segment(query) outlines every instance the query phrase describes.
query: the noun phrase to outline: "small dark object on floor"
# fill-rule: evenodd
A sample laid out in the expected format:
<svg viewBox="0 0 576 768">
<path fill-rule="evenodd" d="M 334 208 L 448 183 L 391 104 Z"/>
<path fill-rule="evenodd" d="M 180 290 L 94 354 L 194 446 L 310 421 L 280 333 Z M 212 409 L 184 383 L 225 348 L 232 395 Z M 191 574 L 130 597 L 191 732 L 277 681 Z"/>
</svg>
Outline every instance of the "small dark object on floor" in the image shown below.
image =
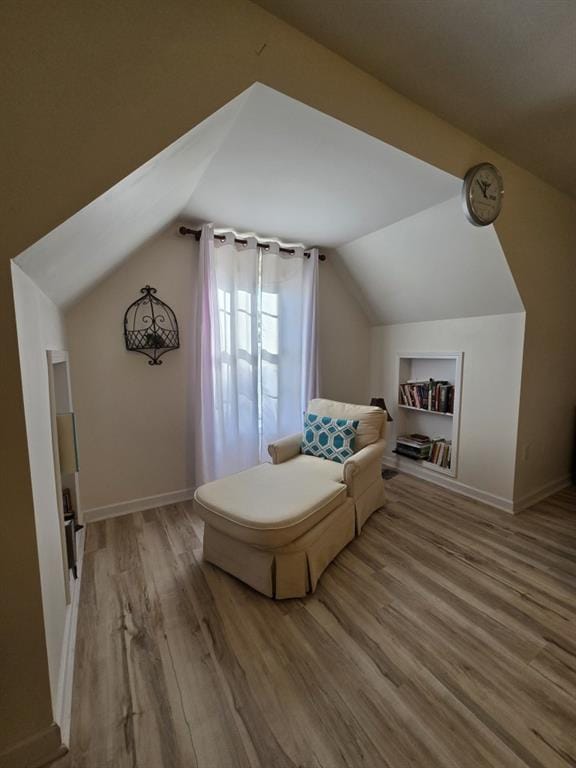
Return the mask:
<svg viewBox="0 0 576 768">
<path fill-rule="evenodd" d="M 396 470 L 388 469 L 382 469 L 382 478 L 386 480 L 392 479 L 398 475 L 398 473 Z"/>
</svg>

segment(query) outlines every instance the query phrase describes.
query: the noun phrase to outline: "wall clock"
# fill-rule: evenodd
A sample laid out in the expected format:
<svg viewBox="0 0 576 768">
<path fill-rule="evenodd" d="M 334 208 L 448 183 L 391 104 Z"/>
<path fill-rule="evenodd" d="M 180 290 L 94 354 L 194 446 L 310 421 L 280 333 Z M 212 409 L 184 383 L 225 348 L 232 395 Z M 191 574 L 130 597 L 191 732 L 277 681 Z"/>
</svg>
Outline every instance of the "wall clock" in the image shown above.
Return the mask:
<svg viewBox="0 0 576 768">
<path fill-rule="evenodd" d="M 501 211 L 504 192 L 503 178 L 498 169 L 490 163 L 481 163 L 469 169 L 464 179 L 462 191 L 462 200 L 465 214 L 470 222 L 477 226 L 486 226 L 494 222 Z"/>
</svg>

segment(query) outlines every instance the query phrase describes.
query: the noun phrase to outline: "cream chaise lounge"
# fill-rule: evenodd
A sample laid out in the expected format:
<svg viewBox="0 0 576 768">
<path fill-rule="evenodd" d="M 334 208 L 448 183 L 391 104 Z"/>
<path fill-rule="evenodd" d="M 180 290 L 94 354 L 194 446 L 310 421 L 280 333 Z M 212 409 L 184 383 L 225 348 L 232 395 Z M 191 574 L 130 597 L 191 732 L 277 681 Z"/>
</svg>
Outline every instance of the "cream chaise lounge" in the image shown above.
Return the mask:
<svg viewBox="0 0 576 768">
<path fill-rule="evenodd" d="M 310 401 L 308 411 L 319 415 L 358 419 L 357 452 L 343 464 L 300 454 L 301 434 L 282 439 L 268 447 L 274 464 L 264 464 L 199 487 L 194 496 L 195 509 L 205 522 L 203 550 L 204 558 L 266 595 L 279 599 L 301 597 L 315 589 L 320 575 L 337 554 L 358 534 L 368 517 L 385 502 L 381 471 L 386 413 L 377 407 L 344 404 L 333 401 L 317 399 Z"/>
</svg>

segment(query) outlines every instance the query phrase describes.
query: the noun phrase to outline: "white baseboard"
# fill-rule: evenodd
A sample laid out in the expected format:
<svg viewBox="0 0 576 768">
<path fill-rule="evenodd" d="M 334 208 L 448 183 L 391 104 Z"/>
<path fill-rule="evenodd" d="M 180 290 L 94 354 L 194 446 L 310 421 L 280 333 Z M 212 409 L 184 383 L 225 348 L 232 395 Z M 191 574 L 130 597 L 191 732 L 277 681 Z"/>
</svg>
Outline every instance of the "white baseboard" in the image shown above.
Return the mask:
<svg viewBox="0 0 576 768">
<path fill-rule="evenodd" d="M 395 459 L 384 457 L 383 463 L 388 467 L 396 470 L 405 474 L 411 475 L 448 489 L 472 499 L 479 501 L 508 513 L 513 513 L 515 510 L 513 500 L 486 492 L 436 472 L 427 470 L 414 462 L 414 466 L 403 465 L 400 469 Z"/>
<path fill-rule="evenodd" d="M 504 498 L 467 485 L 447 476 L 428 471 L 417 464 L 411 466 L 403 465 L 401 469 L 394 458 L 384 457 L 383 464 L 402 473 L 414 476 L 456 492 L 506 512 L 514 514 L 520 512 L 565 488 L 571 486 L 571 475 L 566 475 L 544 484 L 534 491 L 516 500 Z"/>
<path fill-rule="evenodd" d="M 521 497 L 515 501 L 514 507 L 514 511 L 521 511 L 530 507 L 548 497 L 571 485 L 572 481 L 571 475 L 568 474 L 547 483 L 541 486 L 535 490 Z"/>
<path fill-rule="evenodd" d="M 56 721 L 60 727 L 62 742 L 69 746 L 70 736 L 71 710 L 76 641 L 76 636 L 83 557 L 84 552 L 85 528 L 77 534 L 77 579 L 73 579 L 70 571 L 70 602 L 67 607 L 57 691 L 54 715 Z"/>
<path fill-rule="evenodd" d="M 66 755 L 68 750 L 62 743 L 59 726 L 53 722 L 49 727 L 14 745 L 0 754 L 0 767 L 5 768 L 41 768 Z"/>
<path fill-rule="evenodd" d="M 88 523 L 136 512 L 177 503 L 192 499 L 195 488 L 189 488 L 181 490 L 153 496 L 141 498 L 115 504 L 84 510 L 84 520 Z"/>
</svg>

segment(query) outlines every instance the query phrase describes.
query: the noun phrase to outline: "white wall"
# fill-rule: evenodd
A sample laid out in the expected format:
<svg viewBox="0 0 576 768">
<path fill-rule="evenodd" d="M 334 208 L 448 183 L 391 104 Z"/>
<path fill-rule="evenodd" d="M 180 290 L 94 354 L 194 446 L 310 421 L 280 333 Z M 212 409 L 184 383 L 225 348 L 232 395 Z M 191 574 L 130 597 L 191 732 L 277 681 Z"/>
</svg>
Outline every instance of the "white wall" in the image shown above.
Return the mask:
<svg viewBox="0 0 576 768">
<path fill-rule="evenodd" d="M 458 490 L 477 495 L 498 506 L 511 509 L 513 501 L 525 317 L 524 312 L 502 315 L 380 326 L 372 330 L 372 388 L 383 392 L 392 416 L 396 418 L 397 388 L 397 355 L 416 352 L 464 352 L 458 463 L 458 474 L 455 481 L 442 477 L 442 481 Z M 386 450 L 388 458 L 393 458 L 395 427 L 392 423 Z M 427 472 L 431 480 L 439 480 L 432 472 Z"/>
<path fill-rule="evenodd" d="M 40 571 L 43 610 L 53 711 L 59 710 L 58 687 L 67 611 L 62 548 L 54 471 L 47 356 L 45 351 L 66 349 L 66 339 L 62 316 L 59 310 L 17 265 L 12 263 L 12 273 L 24 404 Z"/>
<path fill-rule="evenodd" d="M 148 242 L 91 292 L 66 312 L 72 382 L 77 417 L 83 505 L 91 517 L 110 513 L 106 508 L 160 495 L 188 494 L 193 482 L 193 442 L 190 425 L 191 386 L 194 374 L 191 358 L 193 304 L 198 252 L 195 240 L 179 236 L 175 225 Z M 320 264 L 319 336 L 320 341 L 321 392 L 325 397 L 366 403 L 369 376 L 370 330 L 361 308 L 343 284 L 329 261 Z M 165 354 L 162 366 L 148 366 L 146 357 L 125 351 L 122 329 L 123 315 L 127 306 L 138 296 L 139 289 L 147 283 L 158 289 L 158 295 L 174 309 L 179 323 L 181 349 Z"/>
</svg>

